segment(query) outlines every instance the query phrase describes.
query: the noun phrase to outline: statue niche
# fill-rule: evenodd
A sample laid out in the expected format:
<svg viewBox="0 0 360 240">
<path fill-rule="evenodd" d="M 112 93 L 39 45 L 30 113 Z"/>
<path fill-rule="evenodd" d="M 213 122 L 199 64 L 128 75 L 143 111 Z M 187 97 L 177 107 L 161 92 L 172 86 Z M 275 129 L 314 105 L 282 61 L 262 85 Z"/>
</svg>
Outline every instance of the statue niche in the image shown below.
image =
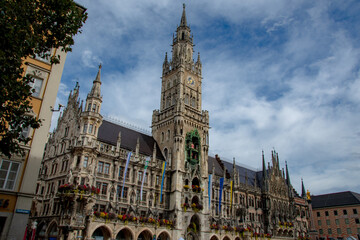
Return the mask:
<svg viewBox="0 0 360 240">
<path fill-rule="evenodd" d="M 201 153 L 200 148 L 201 150 L 200 141 L 200 137 L 198 132 L 197 129 L 192 130 L 194 131 L 189 132 L 186 134 L 185 147 L 186 159 L 191 165 L 195 165 L 199 163 L 199 160 L 201 156 Z"/>
</svg>

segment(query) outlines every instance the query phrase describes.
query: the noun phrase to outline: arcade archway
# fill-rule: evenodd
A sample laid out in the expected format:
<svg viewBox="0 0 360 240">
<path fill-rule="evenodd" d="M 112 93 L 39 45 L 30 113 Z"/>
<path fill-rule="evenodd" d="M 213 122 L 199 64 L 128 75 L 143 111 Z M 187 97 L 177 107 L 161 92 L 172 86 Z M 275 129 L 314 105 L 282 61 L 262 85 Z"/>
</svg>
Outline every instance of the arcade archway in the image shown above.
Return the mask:
<svg viewBox="0 0 360 240">
<path fill-rule="evenodd" d="M 167 232 L 163 232 L 158 236 L 157 240 L 170 240 L 171 239 L 168 233 Z"/>
<path fill-rule="evenodd" d="M 150 231 L 146 230 L 145 230 L 141 232 L 138 236 L 137 240 L 152 240 L 152 236 L 153 237 Z"/>
<path fill-rule="evenodd" d="M 96 240 L 109 240 L 111 239 L 111 235 L 109 231 L 106 227 L 102 226 L 103 227 L 99 227 L 93 232 L 92 237 L 93 238 Z"/>
<path fill-rule="evenodd" d="M 132 234 L 130 230 L 127 228 L 122 228 L 124 229 L 120 230 L 116 237 L 116 240 L 132 240 L 134 239 Z"/>
</svg>

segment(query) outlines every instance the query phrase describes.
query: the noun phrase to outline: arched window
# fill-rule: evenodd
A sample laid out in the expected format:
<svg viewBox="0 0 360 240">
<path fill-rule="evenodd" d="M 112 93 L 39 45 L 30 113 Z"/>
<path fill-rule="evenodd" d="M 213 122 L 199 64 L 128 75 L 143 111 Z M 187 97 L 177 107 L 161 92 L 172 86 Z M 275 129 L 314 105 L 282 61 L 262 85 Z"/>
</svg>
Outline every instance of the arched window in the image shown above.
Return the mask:
<svg viewBox="0 0 360 240">
<path fill-rule="evenodd" d="M 167 130 L 167 136 L 166 137 L 168 141 L 170 138 L 170 130 Z"/>
<path fill-rule="evenodd" d="M 166 100 L 166 107 L 170 107 L 171 101 L 171 96 L 168 96 Z"/>
<path fill-rule="evenodd" d="M 191 106 L 194 107 L 195 107 L 195 98 L 193 96 L 191 99 Z"/>
<path fill-rule="evenodd" d="M 189 94 L 186 94 L 185 97 L 185 104 L 187 104 L 188 106 L 189 102 Z"/>
<path fill-rule="evenodd" d="M 168 155 L 168 150 L 166 147 L 164 150 L 164 156 L 167 161 Z"/>
</svg>

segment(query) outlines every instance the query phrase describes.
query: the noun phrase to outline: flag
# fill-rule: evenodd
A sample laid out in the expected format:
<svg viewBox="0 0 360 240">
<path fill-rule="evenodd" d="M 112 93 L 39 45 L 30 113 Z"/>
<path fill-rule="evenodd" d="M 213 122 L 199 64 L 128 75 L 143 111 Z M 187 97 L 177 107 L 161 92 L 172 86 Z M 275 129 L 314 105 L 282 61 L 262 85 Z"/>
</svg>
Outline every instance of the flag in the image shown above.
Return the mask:
<svg viewBox="0 0 360 240">
<path fill-rule="evenodd" d="M 162 203 L 162 193 L 164 181 L 165 170 L 167 162 L 165 161 L 163 162 L 162 177 L 161 187 L 160 198 L 160 203 Z"/>
<path fill-rule="evenodd" d="M 125 183 L 126 176 L 127 174 L 128 166 L 131 156 L 131 154 L 133 153 L 129 152 L 127 158 L 125 169 L 124 173 L 123 184 L 121 194 L 121 198 L 123 198 L 124 187 Z"/>
<path fill-rule="evenodd" d="M 209 174 L 208 190 L 209 198 L 209 209 L 211 209 L 211 203 L 212 189 L 212 174 Z"/>
<path fill-rule="evenodd" d="M 233 181 L 231 181 L 230 184 L 230 209 L 232 209 L 232 200 L 233 186 Z"/>
<path fill-rule="evenodd" d="M 221 213 L 221 207 L 222 193 L 223 188 L 224 178 L 220 178 L 220 182 L 219 197 L 219 213 Z"/>
<path fill-rule="evenodd" d="M 140 196 L 142 202 L 143 189 L 144 181 L 146 176 L 146 172 L 148 167 L 148 165 L 150 161 L 150 157 L 147 157 L 145 161 L 145 163 L 143 175 L 141 187 Z"/>
</svg>

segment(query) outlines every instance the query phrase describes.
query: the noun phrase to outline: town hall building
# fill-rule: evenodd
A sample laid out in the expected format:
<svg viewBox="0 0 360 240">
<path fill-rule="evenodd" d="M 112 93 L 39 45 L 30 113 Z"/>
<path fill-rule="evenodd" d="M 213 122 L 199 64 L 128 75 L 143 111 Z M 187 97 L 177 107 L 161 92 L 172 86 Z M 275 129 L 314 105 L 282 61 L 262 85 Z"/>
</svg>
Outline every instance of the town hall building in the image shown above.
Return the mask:
<svg viewBox="0 0 360 240">
<path fill-rule="evenodd" d="M 69 96 L 66 108 L 60 117 L 56 128 L 49 138 L 40 170 L 36 192 L 37 196 L 33 201 L 29 223 L 29 234 L 35 234 L 37 239 L 108 239 L 210 240 L 271 239 L 307 239 L 309 226 L 309 201 L 304 194 L 299 195 L 292 187 L 287 165 L 281 169 L 278 152 L 272 151 L 270 163 L 266 162 L 264 154 L 258 158 L 263 170 L 255 171 L 221 159 L 218 155 L 209 156 L 209 112 L 202 108 L 202 65 L 199 54 L 193 56 L 194 46 L 190 28 L 187 22 L 184 4 L 180 24 L 172 41 L 172 55 L 169 59 L 166 53 L 162 69 L 160 108 L 152 112 L 152 134 L 147 134 L 127 126 L 103 118 L 101 114 L 102 99 L 101 92 L 101 65 L 85 102 L 80 101 L 79 96 L 80 86 L 77 84 Z"/>
</svg>

